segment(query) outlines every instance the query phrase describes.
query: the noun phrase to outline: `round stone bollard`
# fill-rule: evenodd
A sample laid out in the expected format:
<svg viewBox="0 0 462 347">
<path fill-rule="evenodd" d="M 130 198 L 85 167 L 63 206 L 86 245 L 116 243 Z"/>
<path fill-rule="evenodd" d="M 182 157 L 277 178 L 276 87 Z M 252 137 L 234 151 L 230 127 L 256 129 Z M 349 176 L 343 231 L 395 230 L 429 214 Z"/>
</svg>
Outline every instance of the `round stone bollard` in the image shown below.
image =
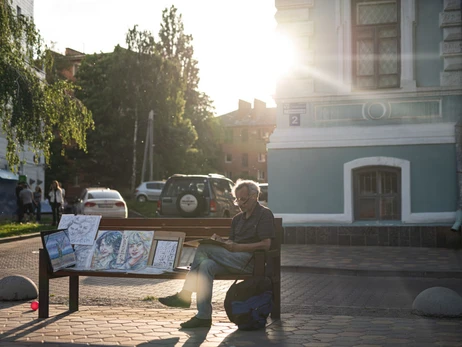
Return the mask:
<svg viewBox="0 0 462 347">
<path fill-rule="evenodd" d="M 0 280 L 0 301 L 11 301 L 24 300 L 35 299 L 38 295 L 38 291 L 37 287 L 33 281 L 28 278 L 24 276 L 18 275 L 14 275 L 5 277 Z"/>
<path fill-rule="evenodd" d="M 448 288 L 442 287 L 432 287 L 421 292 L 415 299 L 412 306 L 413 312 L 414 313 L 419 315 L 437 317 L 462 317 L 462 297 L 456 292 Z"/>
</svg>

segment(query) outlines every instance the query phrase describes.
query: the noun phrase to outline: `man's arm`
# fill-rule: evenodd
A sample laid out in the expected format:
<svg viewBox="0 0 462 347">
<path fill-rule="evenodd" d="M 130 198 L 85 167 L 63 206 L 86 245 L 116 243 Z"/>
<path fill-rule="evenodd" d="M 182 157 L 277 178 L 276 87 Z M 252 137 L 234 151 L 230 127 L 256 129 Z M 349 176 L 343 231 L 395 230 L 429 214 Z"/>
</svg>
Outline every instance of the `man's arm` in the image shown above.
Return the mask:
<svg viewBox="0 0 462 347">
<path fill-rule="evenodd" d="M 267 238 L 255 243 L 243 244 L 236 243 L 230 240 L 227 240 L 223 247 L 227 249 L 228 251 L 233 252 L 252 252 L 258 250 L 262 250 L 267 251 L 270 249 L 271 243 L 271 239 Z"/>
</svg>

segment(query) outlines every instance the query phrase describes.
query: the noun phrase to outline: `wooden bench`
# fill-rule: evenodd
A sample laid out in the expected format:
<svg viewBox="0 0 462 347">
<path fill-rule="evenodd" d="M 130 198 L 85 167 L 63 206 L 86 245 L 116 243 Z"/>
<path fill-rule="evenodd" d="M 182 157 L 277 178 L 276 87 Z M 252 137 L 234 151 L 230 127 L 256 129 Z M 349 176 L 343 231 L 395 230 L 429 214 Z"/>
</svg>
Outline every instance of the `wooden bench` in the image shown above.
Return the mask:
<svg viewBox="0 0 462 347">
<path fill-rule="evenodd" d="M 174 219 L 156 218 L 152 219 L 130 218 L 125 219 L 103 218 L 99 226 L 99 230 L 137 230 L 180 231 L 186 233 L 186 241 L 209 237 L 215 234 L 225 237 L 230 235 L 231 218 L 207 219 L 203 218 L 185 219 Z M 184 279 L 187 272 L 178 272 L 158 274 L 94 271 L 87 271 L 83 270 L 75 271 L 64 269 L 53 272 L 47 253 L 44 249 L 40 249 L 39 260 L 39 318 L 49 318 L 49 283 L 51 279 L 69 277 L 69 311 L 73 312 L 79 310 L 79 276 L 138 278 L 161 279 Z M 283 231 L 282 218 L 275 218 L 275 226 L 276 234 L 269 252 L 255 251 L 255 264 L 253 274 L 229 274 L 216 276 L 217 280 L 239 280 L 257 276 L 269 275 L 272 279 L 273 287 L 274 308 L 271 317 L 275 319 L 280 319 L 281 307 L 281 278 L 280 274 L 281 258 L 281 246 Z"/>
</svg>

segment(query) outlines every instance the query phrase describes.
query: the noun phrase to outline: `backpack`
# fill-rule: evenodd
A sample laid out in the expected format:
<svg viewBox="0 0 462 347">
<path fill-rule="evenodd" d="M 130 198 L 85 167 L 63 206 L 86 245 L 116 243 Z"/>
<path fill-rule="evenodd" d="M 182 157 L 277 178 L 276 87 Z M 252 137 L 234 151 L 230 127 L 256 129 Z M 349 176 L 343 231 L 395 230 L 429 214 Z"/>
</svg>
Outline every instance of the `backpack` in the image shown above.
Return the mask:
<svg viewBox="0 0 462 347">
<path fill-rule="evenodd" d="M 234 282 L 229 289 L 226 294 L 224 305 L 229 320 L 237 325 L 239 330 L 255 330 L 266 327 L 267 318 L 273 309 L 272 290 L 272 283 L 270 278 L 266 277 L 253 277 L 238 283 Z"/>
</svg>

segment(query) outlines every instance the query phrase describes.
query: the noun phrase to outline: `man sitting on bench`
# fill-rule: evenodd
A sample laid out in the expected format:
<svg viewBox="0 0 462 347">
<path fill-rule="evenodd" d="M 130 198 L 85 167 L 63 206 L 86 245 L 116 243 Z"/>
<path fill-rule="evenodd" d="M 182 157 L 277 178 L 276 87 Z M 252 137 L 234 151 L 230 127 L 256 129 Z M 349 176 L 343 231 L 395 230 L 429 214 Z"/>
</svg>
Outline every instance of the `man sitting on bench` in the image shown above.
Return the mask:
<svg viewBox="0 0 462 347">
<path fill-rule="evenodd" d="M 158 299 L 162 304 L 172 307 L 190 308 L 192 292 L 196 292 L 197 306 L 198 313 L 188 321 L 181 324 L 181 328 L 211 327 L 212 306 L 211 302 L 214 276 L 218 274 L 237 273 L 252 273 L 253 267 L 252 257 L 255 250 L 270 250 L 271 240 L 275 236 L 274 219 L 273 213 L 267 208 L 259 204 L 258 199 L 261 190 L 256 182 L 249 180 L 238 180 L 233 189 L 233 194 L 241 212 L 233 218 L 229 239 L 221 246 L 206 244 L 202 244 L 197 248 L 195 256 L 189 272 L 186 277 L 182 290 L 178 294 Z M 219 236 L 215 235 L 211 238 L 220 240 Z"/>
</svg>

